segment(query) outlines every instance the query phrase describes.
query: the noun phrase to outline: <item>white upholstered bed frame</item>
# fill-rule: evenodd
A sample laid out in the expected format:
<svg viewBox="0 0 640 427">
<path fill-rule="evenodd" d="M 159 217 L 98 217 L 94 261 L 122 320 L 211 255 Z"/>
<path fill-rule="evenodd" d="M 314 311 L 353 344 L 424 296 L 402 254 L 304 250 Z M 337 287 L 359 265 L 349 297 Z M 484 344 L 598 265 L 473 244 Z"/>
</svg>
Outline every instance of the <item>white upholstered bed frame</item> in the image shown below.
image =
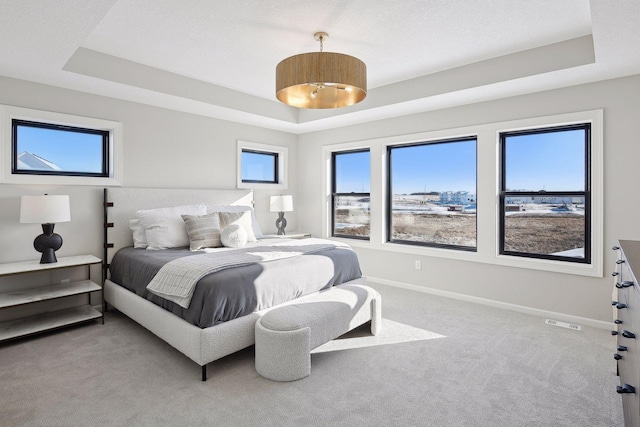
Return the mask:
<svg viewBox="0 0 640 427">
<path fill-rule="evenodd" d="M 126 289 L 110 281 L 107 274 L 110 261 L 117 250 L 124 247 L 133 245 L 132 233 L 129 227 L 129 220 L 134 218 L 136 210 L 194 204 L 198 203 L 253 206 L 253 190 L 168 189 L 134 188 L 104 188 L 104 238 L 103 277 L 105 302 L 114 307 L 174 347 L 202 367 L 202 380 L 207 381 L 206 364 L 250 346 L 255 343 L 255 323 L 268 309 L 245 316 L 204 329 L 198 327 Z M 364 284 L 363 278 L 348 282 Z M 296 303 L 298 299 L 284 304 Z"/>
</svg>

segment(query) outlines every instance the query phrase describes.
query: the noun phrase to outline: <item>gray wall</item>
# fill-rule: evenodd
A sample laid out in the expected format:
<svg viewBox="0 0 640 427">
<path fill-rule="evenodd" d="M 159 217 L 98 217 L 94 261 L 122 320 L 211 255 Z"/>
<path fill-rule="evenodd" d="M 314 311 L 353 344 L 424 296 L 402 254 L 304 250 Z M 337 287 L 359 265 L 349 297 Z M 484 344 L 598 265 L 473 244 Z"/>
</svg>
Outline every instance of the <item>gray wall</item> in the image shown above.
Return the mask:
<svg viewBox="0 0 640 427">
<path fill-rule="evenodd" d="M 299 159 L 302 166 L 299 170 L 298 180 L 300 208 L 297 212 L 301 228 L 318 235 L 322 232 L 322 219 L 320 215 L 325 199 L 322 193 L 322 162 L 313 159 L 322 158 L 322 147 L 326 145 L 439 130 L 481 124 L 597 109 L 604 109 L 604 239 L 605 253 L 603 278 L 596 278 L 401 253 L 360 247 L 356 248 L 366 276 L 432 291 L 495 301 L 505 306 L 513 305 L 533 309 L 566 314 L 573 317 L 605 321 L 611 321 L 611 306 L 612 280 L 609 274 L 614 268 L 615 254 L 610 249 L 618 239 L 640 239 L 640 192 L 637 187 L 640 180 L 636 171 L 640 154 L 640 139 L 638 129 L 638 114 L 640 110 L 640 76 L 624 78 L 430 112 L 308 134 L 299 136 Z M 413 266 L 414 260 L 422 260 L 422 270 L 415 270 Z"/>
<path fill-rule="evenodd" d="M 124 187 L 236 188 L 236 139 L 289 147 L 289 193 L 294 195 L 295 211 L 287 214 L 288 229 L 309 231 L 317 236 L 321 234 L 321 214 L 323 206 L 321 163 L 323 145 L 415 133 L 509 120 L 604 108 L 605 192 L 604 234 L 605 256 L 605 278 L 595 278 L 362 248 L 357 248 L 365 274 L 392 282 L 532 308 L 603 321 L 611 321 L 611 279 L 607 272 L 613 270 L 614 254 L 609 248 L 619 239 L 640 239 L 640 223 L 637 219 L 640 203 L 637 187 L 636 167 L 640 154 L 637 124 L 640 107 L 640 76 L 625 78 L 408 116 L 299 136 L 103 97 L 0 77 L 0 103 L 10 105 L 119 121 L 123 123 L 124 153 Z M 55 225 L 65 242 L 58 254 L 62 256 L 87 253 L 102 257 L 101 188 L 85 186 L 60 187 L 0 184 L 0 262 L 30 260 L 39 257 L 32 247 L 33 240 L 40 231 L 39 225 L 19 223 L 19 200 L 21 195 L 47 193 L 71 195 L 72 222 Z M 280 191 L 258 190 L 255 195 L 257 216 L 264 232 L 274 232 L 276 216 L 268 211 L 268 196 Z M 422 271 L 413 269 L 414 259 L 422 259 Z"/>
<path fill-rule="evenodd" d="M 287 194 L 293 194 L 296 203 L 297 147 L 295 135 L 114 99 L 12 79 L 0 77 L 0 104 L 85 116 L 122 122 L 124 159 L 123 186 L 130 187 L 203 188 L 232 189 L 236 187 L 236 140 L 242 140 L 288 147 L 290 159 L 288 173 L 290 177 Z M 57 252 L 58 256 L 88 253 L 102 258 L 102 187 L 86 186 L 48 186 L 0 184 L 0 263 L 36 259 L 40 256 L 33 248 L 33 239 L 42 231 L 38 224 L 19 224 L 20 196 L 26 194 L 70 194 L 72 222 L 56 224 L 56 230 L 64 239 L 63 247 Z M 275 232 L 276 215 L 268 211 L 268 196 L 283 191 L 257 190 L 254 195 L 256 203 L 256 214 L 264 232 Z M 290 230 L 297 228 L 296 217 L 292 211 L 287 217 Z M 2 145 L 11 141 L 0 141 Z"/>
</svg>

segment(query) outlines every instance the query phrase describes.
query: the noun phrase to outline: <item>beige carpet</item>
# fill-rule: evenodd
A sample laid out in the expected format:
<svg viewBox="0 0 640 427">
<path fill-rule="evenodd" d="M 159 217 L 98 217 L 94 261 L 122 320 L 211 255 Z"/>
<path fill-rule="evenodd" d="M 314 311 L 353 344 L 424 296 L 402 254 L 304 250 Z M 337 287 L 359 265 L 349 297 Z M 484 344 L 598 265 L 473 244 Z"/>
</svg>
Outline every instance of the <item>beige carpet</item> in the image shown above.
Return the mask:
<svg viewBox="0 0 640 427">
<path fill-rule="evenodd" d="M 363 327 L 318 349 L 312 356 L 312 376 L 295 382 L 277 383 L 258 376 L 253 367 L 252 347 L 208 365 L 209 381 L 200 382 L 200 367 L 118 312 L 108 312 L 105 324 L 93 323 L 0 345 L 0 426 L 439 426 L 623 426 L 621 400 L 615 391 L 614 343 L 608 331 L 585 327 L 581 332 L 544 325 L 545 319 L 380 285 L 372 284 L 383 296 L 384 332 L 374 338 Z"/>
</svg>

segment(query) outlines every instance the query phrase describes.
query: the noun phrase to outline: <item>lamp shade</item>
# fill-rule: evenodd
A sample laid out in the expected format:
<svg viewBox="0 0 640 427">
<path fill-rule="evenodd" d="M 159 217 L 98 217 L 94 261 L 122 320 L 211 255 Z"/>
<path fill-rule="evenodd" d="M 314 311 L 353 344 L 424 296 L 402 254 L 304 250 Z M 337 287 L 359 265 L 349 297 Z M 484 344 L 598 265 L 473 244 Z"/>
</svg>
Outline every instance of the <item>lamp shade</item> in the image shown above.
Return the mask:
<svg viewBox="0 0 640 427">
<path fill-rule="evenodd" d="M 68 195 L 41 195 L 37 196 L 21 196 L 20 223 L 35 223 L 44 224 L 49 223 L 70 222 L 70 204 Z"/>
<path fill-rule="evenodd" d="M 329 35 L 324 32 L 316 32 L 313 37 L 320 42 L 320 52 L 312 52 L 295 55 L 285 59 L 276 66 L 276 96 L 279 101 L 298 108 L 317 109 L 339 108 L 353 105 L 361 101 L 366 97 L 367 87 L 366 66 L 364 62 L 352 56 L 338 53 L 323 52 L 323 42 Z"/>
<path fill-rule="evenodd" d="M 367 85 L 365 64 L 357 58 L 344 54 L 324 52 L 312 52 L 293 56 L 284 60 L 278 64 L 276 71 L 276 97 L 283 103 L 300 108 L 316 109 L 339 108 L 355 104 L 363 100 L 366 96 Z"/>
<path fill-rule="evenodd" d="M 288 212 L 293 211 L 293 204 L 291 195 L 281 195 L 277 196 L 270 196 L 270 212 Z"/>
</svg>

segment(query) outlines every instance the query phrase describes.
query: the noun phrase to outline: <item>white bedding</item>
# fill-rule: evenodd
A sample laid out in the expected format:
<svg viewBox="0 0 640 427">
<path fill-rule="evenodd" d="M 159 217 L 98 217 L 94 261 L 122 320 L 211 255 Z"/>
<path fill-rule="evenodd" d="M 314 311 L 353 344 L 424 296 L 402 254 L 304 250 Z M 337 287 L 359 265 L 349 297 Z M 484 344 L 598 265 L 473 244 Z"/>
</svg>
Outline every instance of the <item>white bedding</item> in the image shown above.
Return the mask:
<svg viewBox="0 0 640 427">
<path fill-rule="evenodd" d="M 196 285 L 199 280 L 208 274 L 228 268 L 283 259 L 339 247 L 344 248 L 350 248 L 346 244 L 319 239 L 304 239 L 304 240 L 268 241 L 237 249 L 230 249 L 179 258 L 165 264 L 147 286 L 147 290 L 184 308 L 188 308 Z"/>
</svg>

